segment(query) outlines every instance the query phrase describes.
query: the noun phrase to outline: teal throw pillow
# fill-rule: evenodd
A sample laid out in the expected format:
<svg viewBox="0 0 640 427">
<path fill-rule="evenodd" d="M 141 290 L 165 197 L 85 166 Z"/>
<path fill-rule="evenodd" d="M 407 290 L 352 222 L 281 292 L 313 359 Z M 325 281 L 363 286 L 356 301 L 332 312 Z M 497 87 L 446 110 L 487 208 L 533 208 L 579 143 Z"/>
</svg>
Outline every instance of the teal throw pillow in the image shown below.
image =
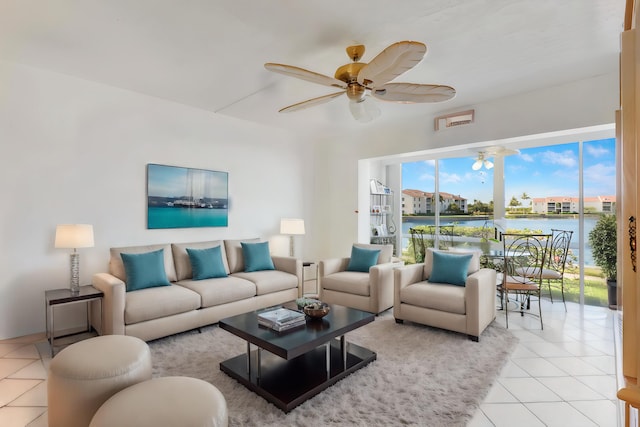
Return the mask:
<svg viewBox="0 0 640 427">
<path fill-rule="evenodd" d="M 124 265 L 126 278 L 126 292 L 137 290 L 161 286 L 170 286 L 166 273 L 164 263 L 164 249 L 145 253 L 120 253 Z"/>
<path fill-rule="evenodd" d="M 443 283 L 461 286 L 465 286 L 467 277 L 468 270 L 473 254 L 457 254 L 434 251 L 433 254 L 432 271 L 428 281 L 434 283 Z"/>
<path fill-rule="evenodd" d="M 192 276 L 193 280 L 201 280 L 211 278 L 215 278 L 226 277 L 227 275 L 222 258 L 222 254 L 220 246 L 216 246 L 205 249 L 196 249 L 186 248 L 190 261 L 192 269 Z"/>
<path fill-rule="evenodd" d="M 366 272 L 368 273 L 370 268 L 371 267 L 377 264 L 378 258 L 381 250 L 375 249 L 367 249 L 353 246 L 349 263 L 347 267 L 347 271 Z"/>
<path fill-rule="evenodd" d="M 265 270 L 273 270 L 275 269 L 269 250 L 268 242 L 250 243 L 241 242 L 241 244 L 245 266 L 245 272 L 251 272 Z"/>
</svg>

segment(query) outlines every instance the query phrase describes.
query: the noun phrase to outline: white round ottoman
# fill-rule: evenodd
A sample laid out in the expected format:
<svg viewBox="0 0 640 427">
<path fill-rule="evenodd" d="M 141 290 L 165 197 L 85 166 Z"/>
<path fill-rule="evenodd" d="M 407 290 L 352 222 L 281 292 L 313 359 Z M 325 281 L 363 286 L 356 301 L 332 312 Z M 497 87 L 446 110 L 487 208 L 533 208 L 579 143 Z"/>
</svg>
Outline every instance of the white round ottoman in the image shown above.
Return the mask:
<svg viewBox="0 0 640 427">
<path fill-rule="evenodd" d="M 152 374 L 152 367 L 149 346 L 139 338 L 120 335 L 107 335 L 84 340 L 63 349 L 53 358 L 50 364 L 47 384 L 48 406 L 48 427 L 87 427 L 99 407 L 114 394 L 131 385 L 150 379 Z"/>
<path fill-rule="evenodd" d="M 136 384 L 115 394 L 101 406 L 92 419 L 89 427 L 228 427 L 228 418 L 226 400 L 220 391 L 209 383 L 199 379 L 187 377 L 162 377 Z"/>
</svg>

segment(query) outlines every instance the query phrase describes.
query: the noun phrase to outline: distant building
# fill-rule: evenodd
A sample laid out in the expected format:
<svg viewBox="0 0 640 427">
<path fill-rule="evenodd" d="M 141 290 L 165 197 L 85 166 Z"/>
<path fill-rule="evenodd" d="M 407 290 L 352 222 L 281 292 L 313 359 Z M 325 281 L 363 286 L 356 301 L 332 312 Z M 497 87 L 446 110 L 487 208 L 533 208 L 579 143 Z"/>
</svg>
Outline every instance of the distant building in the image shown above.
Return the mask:
<svg viewBox="0 0 640 427">
<path fill-rule="evenodd" d="M 534 198 L 532 204 L 532 213 L 538 213 L 542 214 L 551 213 L 568 213 L 579 212 L 579 198 L 575 197 L 546 197 L 544 198 Z M 584 198 L 584 212 L 611 213 L 615 212 L 616 196 L 597 196 L 595 197 L 588 197 Z"/>
<path fill-rule="evenodd" d="M 411 189 L 406 189 L 402 191 L 402 215 L 423 214 L 434 214 L 438 206 L 440 213 L 449 212 L 452 205 L 457 206 L 459 212 L 464 213 L 468 213 L 467 200 L 459 195 L 454 195 L 450 193 L 439 192 L 439 204 L 434 200 L 435 193 Z"/>
</svg>

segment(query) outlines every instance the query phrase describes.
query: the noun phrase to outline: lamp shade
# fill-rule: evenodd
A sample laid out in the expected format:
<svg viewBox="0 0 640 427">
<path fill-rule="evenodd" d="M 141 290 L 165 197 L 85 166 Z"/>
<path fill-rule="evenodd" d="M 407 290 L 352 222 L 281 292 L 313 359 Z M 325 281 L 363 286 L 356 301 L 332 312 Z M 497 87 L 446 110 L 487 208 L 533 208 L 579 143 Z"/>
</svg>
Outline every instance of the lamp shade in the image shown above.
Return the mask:
<svg viewBox="0 0 640 427">
<path fill-rule="evenodd" d="M 303 219 L 283 218 L 281 219 L 280 232 L 281 234 L 290 235 L 305 235 L 305 230 L 304 221 Z"/>
<path fill-rule="evenodd" d="M 94 243 L 93 226 L 89 224 L 61 224 L 56 226 L 55 248 L 69 248 L 74 249 L 78 248 L 93 247 Z"/>
</svg>

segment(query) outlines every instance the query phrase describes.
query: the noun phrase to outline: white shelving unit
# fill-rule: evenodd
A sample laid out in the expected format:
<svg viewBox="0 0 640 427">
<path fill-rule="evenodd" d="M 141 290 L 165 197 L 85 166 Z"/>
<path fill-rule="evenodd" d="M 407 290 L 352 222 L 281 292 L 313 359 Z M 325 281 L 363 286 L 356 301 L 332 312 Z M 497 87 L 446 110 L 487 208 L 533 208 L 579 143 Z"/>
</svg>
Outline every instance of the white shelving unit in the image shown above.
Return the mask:
<svg viewBox="0 0 640 427">
<path fill-rule="evenodd" d="M 393 220 L 394 206 L 394 192 L 377 180 L 371 180 L 370 187 L 370 225 L 371 233 L 370 242 L 376 244 L 392 244 L 394 247 L 394 255 L 396 255 L 396 226 Z"/>
</svg>

